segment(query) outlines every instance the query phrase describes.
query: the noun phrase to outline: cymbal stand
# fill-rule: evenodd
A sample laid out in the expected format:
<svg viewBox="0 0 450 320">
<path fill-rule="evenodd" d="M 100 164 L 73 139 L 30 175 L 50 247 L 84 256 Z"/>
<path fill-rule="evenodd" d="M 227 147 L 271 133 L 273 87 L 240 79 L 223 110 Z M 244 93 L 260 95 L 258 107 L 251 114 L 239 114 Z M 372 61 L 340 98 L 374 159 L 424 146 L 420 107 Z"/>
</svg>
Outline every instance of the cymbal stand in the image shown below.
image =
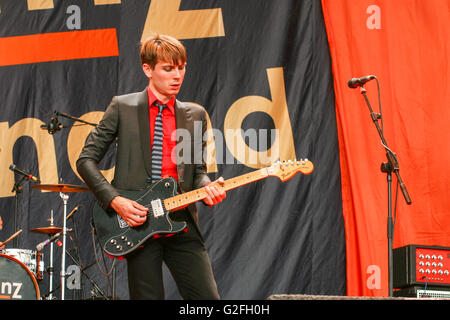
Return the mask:
<svg viewBox="0 0 450 320">
<path fill-rule="evenodd" d="M 67 254 L 71 259 L 80 269 L 81 274 L 85 276 L 89 281 L 93 287 L 95 291 L 99 293 L 101 296 L 107 300 L 109 300 L 109 299 L 106 294 L 102 291 L 98 284 L 88 275 L 85 271 L 97 263 L 95 261 L 89 264 L 88 266 L 84 267 L 81 265 L 81 261 L 77 261 L 70 253 L 68 250 Z"/>
<path fill-rule="evenodd" d="M 63 242 L 62 240 L 63 245 L 62 249 L 61 274 L 60 272 L 61 280 L 61 300 L 65 300 L 65 283 L 66 271 L 65 266 L 66 244 L 66 238 L 67 230 L 66 226 L 67 208 L 67 202 L 69 197 L 66 193 L 60 192 L 60 196 L 63 200 L 64 205 L 63 230 Z"/>
<path fill-rule="evenodd" d="M 81 273 L 86 276 L 91 283 L 93 287 L 94 288 L 90 291 L 92 292 L 96 291 L 95 292 L 102 296 L 105 300 L 110 300 L 108 297 L 95 281 L 85 272 L 86 270 L 96 264 L 95 260 L 94 262 L 93 262 L 87 266 L 81 269 L 80 270 Z M 81 268 L 81 266 L 73 257 L 68 251 L 67 253 L 68 255 L 74 262 L 76 264 Z M 59 289 L 60 285 L 58 285 L 58 286 L 47 294 L 44 298 L 48 297 L 55 291 Z M 93 299 L 96 296 L 92 296 Z"/>
<path fill-rule="evenodd" d="M 53 255 L 54 245 L 53 240 L 50 244 L 50 250 L 49 265 L 48 269 L 49 277 L 49 289 L 50 293 L 48 297 L 49 301 L 53 299 L 53 293 L 52 295 L 53 287 L 53 270 L 54 272 L 53 263 Z M 50 225 L 52 226 L 54 225 L 53 214 L 53 210 L 51 210 L 51 214 Z M 49 234 L 49 237 L 53 236 L 51 235 L 53 234 Z"/>
</svg>

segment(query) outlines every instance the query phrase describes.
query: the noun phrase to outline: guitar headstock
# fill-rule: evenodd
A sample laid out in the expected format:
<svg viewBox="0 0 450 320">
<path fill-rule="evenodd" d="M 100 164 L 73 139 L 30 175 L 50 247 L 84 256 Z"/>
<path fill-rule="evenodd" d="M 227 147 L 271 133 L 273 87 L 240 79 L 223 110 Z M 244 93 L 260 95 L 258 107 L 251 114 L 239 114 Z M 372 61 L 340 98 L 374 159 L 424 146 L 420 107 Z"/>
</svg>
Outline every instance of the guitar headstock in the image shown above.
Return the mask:
<svg viewBox="0 0 450 320">
<path fill-rule="evenodd" d="M 299 160 L 288 160 L 278 161 L 271 165 L 268 169 L 268 174 L 272 176 L 276 176 L 282 180 L 283 182 L 291 178 L 296 174 L 300 172 L 304 174 L 309 174 L 314 171 L 314 166 L 312 162 L 307 159 L 301 159 Z"/>
</svg>

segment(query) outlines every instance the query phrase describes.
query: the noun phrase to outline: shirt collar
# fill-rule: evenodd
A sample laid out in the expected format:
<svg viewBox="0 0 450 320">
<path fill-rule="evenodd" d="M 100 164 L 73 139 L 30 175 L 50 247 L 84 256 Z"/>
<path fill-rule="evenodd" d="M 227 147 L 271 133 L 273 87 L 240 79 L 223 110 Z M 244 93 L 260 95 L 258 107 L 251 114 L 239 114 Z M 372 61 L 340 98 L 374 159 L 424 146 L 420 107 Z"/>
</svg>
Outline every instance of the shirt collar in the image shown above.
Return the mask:
<svg viewBox="0 0 450 320">
<path fill-rule="evenodd" d="M 150 108 L 156 100 L 157 101 L 162 104 L 163 104 L 161 101 L 159 101 L 150 88 L 149 86 L 147 90 L 148 91 L 149 105 Z M 167 105 L 169 110 L 174 114 L 175 113 L 174 109 L 175 101 L 175 95 L 174 97 L 166 103 L 164 104 L 166 105 Z"/>
</svg>

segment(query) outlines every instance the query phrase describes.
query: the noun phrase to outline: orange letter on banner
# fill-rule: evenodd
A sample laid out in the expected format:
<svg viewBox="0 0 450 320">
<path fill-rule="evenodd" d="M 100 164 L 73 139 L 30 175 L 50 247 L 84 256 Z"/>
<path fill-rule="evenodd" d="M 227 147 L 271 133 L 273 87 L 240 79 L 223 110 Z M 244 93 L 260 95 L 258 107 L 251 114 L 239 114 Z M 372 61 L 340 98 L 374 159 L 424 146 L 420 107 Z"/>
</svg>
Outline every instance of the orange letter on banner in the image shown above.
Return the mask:
<svg viewBox="0 0 450 320">
<path fill-rule="evenodd" d="M 28 10 L 37 10 L 52 9 L 54 8 L 54 4 L 53 0 L 27 0 L 28 8 Z"/>
<path fill-rule="evenodd" d="M 53 137 L 39 127 L 44 123 L 37 119 L 31 118 L 25 118 L 15 123 L 13 126 L 9 127 L 7 122 L 0 122 L 0 163 L 5 164 L 0 167 L 0 176 L 3 177 L 0 187 L 0 197 L 9 197 L 14 195 L 11 191 L 14 184 L 14 175 L 13 171 L 8 170 L 10 164 L 13 164 L 13 150 L 15 142 L 22 136 L 28 136 L 32 138 L 36 146 L 39 168 L 39 175 L 37 172 L 31 173 L 35 176 L 39 177 L 42 184 L 53 184 L 58 183 L 58 178 L 56 157 Z"/>
<path fill-rule="evenodd" d="M 285 88 L 282 68 L 272 68 L 267 70 L 268 79 L 272 100 L 259 96 L 248 96 L 238 99 L 228 110 L 224 123 L 225 138 L 228 148 L 235 158 L 245 165 L 254 168 L 262 168 L 279 159 L 284 160 L 294 160 L 296 157 L 295 148 L 291 125 L 285 93 Z M 256 151 L 248 146 L 242 136 L 241 131 L 241 125 L 246 116 L 254 112 L 263 112 L 271 116 L 274 122 L 277 134 L 271 148 L 265 151 Z"/>
<path fill-rule="evenodd" d="M 38 34 L 10 37 L 0 37 L 0 66 L 56 61 L 104 57 L 115 56 L 119 56 L 118 42 L 117 40 L 116 29 L 105 29 L 74 31 Z M 101 46 L 97 45 L 102 42 Z"/>
<path fill-rule="evenodd" d="M 121 4 L 121 0 L 94 0 L 94 4 L 97 5 L 104 5 L 117 4 Z"/>
<path fill-rule="evenodd" d="M 144 40 L 153 33 L 165 34 L 170 35 L 178 39 L 184 39 L 201 38 L 225 36 L 221 9 L 186 10 L 182 11 L 179 10 L 181 0 L 152 0 L 149 8 L 147 17 L 141 39 Z"/>
</svg>

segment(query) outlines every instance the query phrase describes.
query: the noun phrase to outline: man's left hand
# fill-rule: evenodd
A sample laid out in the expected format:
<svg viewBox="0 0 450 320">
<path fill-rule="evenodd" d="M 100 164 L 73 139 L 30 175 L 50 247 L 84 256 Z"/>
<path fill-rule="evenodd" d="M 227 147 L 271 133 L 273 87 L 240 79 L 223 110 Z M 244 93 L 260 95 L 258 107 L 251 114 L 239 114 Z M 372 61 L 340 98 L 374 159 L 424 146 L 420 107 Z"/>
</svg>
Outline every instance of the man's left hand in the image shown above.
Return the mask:
<svg viewBox="0 0 450 320">
<path fill-rule="evenodd" d="M 226 198 L 226 194 L 222 187 L 224 183 L 224 179 L 225 178 L 221 177 L 204 187 L 207 194 L 206 198 L 202 200 L 208 205 L 211 206 L 216 204 L 222 202 L 222 200 Z"/>
</svg>

